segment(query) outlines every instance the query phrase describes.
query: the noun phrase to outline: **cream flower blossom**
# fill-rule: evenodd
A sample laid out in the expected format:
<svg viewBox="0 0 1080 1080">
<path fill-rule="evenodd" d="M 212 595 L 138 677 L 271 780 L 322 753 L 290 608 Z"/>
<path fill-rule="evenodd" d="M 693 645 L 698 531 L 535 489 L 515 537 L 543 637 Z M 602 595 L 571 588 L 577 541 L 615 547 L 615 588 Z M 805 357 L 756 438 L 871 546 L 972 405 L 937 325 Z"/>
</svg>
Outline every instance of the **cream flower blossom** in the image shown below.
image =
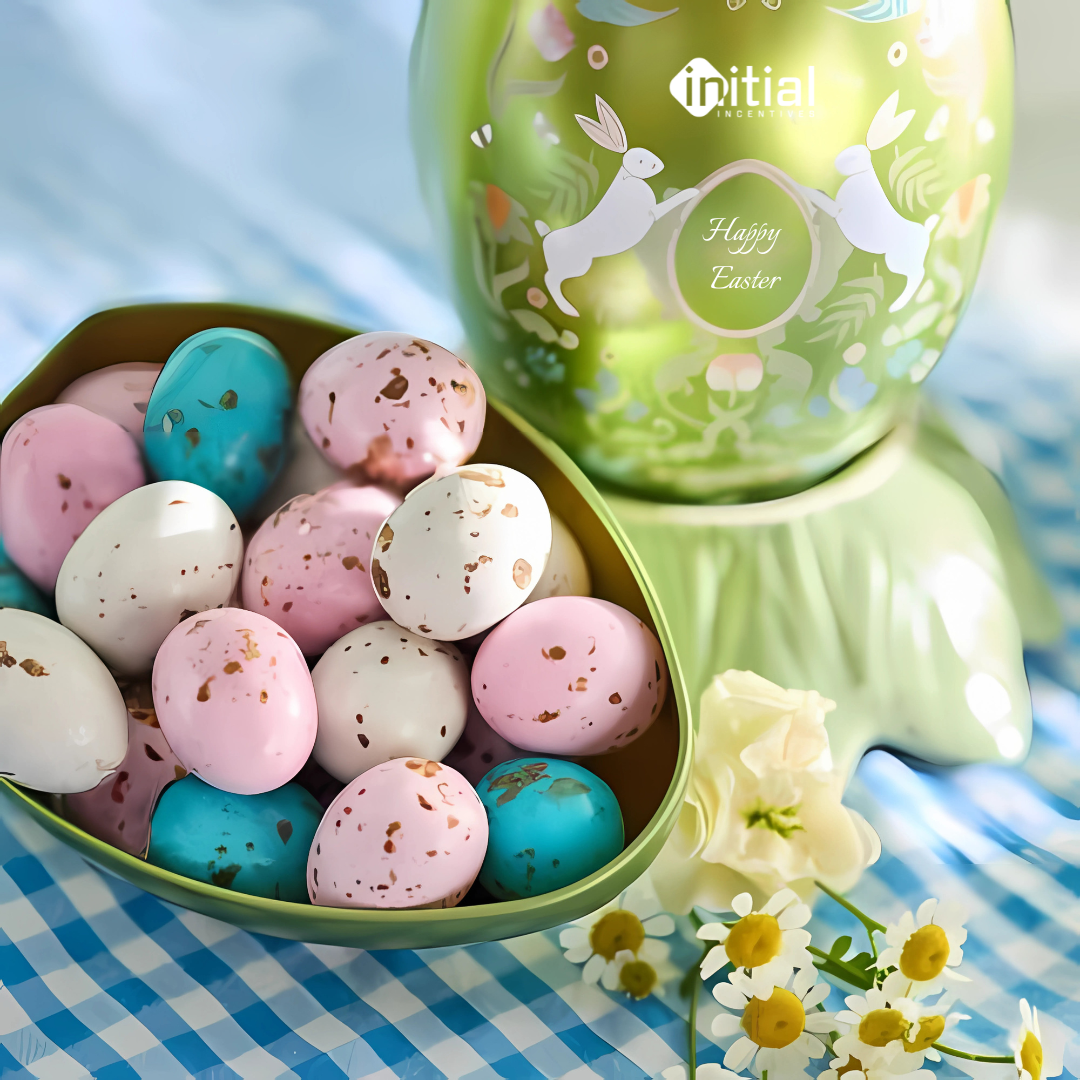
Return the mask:
<svg viewBox="0 0 1080 1080">
<path fill-rule="evenodd" d="M 585 963 L 581 978 L 588 984 L 601 983 L 608 991 L 621 989 L 639 998 L 645 997 L 666 980 L 670 946 L 658 939 L 672 934 L 675 929 L 674 920 L 663 911 L 659 900 L 642 883 L 635 883 L 620 896 L 597 911 L 564 928 L 558 938 L 566 959 L 573 963 Z"/>
<path fill-rule="evenodd" d="M 654 865 L 651 876 L 666 910 L 684 914 L 697 904 L 709 910 L 728 910 L 733 897 L 751 884 L 759 893 L 769 894 L 789 885 L 805 891 L 815 878 L 840 891 L 847 891 L 881 852 L 877 835 L 861 816 L 841 804 L 845 778 L 834 770 L 824 718 L 836 706 L 813 691 L 785 690 L 750 672 L 730 671 L 716 677 L 702 696 L 693 770 L 688 793 L 675 829 Z"/>
<path fill-rule="evenodd" d="M 731 928 L 720 922 L 706 923 L 697 930 L 698 939 L 720 942 L 706 956 L 701 966 L 701 978 L 708 979 L 728 962 L 748 975 L 755 997 L 767 1001 L 775 986 L 784 986 L 796 968 L 812 967 L 812 957 L 805 947 L 811 943 L 811 934 L 803 928 L 812 915 L 809 908 L 792 889 L 783 889 L 773 895 L 759 911 L 754 911 L 751 894 L 742 892 L 732 900 L 732 909 L 739 919 Z"/>
<path fill-rule="evenodd" d="M 1043 1080 L 1060 1075 L 1063 1068 L 1061 1039 L 1044 1037 L 1041 1030 L 1037 1009 L 1033 1009 L 1025 998 L 1019 1001 L 1021 1017 L 1021 1027 L 1018 1035 L 1012 1044 L 1015 1063 L 1020 1080 Z"/>
<path fill-rule="evenodd" d="M 880 953 L 876 963 L 879 969 L 894 968 L 881 987 L 889 997 L 918 998 L 941 992 L 950 983 L 971 981 L 954 970 L 962 961 L 962 946 L 968 935 L 963 924 L 967 915 L 959 905 L 931 898 L 922 903 L 914 916 L 906 911 L 897 924 L 889 924 L 885 933 L 887 948 Z"/>
<path fill-rule="evenodd" d="M 814 1008 L 828 996 L 829 984 L 816 982 L 817 970 L 811 967 L 799 970 L 784 987 L 775 986 L 768 1000 L 757 999 L 750 979 L 740 971 L 732 972 L 728 981 L 719 983 L 712 991 L 716 1000 L 732 1013 L 717 1014 L 712 1023 L 712 1033 L 717 1037 L 740 1036 L 725 1053 L 724 1066 L 737 1072 L 751 1066 L 755 1076 L 767 1071 L 771 1077 L 782 1078 L 796 1077 L 803 1074 L 811 1058 L 821 1058 L 825 1052 L 825 1045 L 810 1032 L 826 1034 L 842 1027 L 831 1013 Z"/>
</svg>

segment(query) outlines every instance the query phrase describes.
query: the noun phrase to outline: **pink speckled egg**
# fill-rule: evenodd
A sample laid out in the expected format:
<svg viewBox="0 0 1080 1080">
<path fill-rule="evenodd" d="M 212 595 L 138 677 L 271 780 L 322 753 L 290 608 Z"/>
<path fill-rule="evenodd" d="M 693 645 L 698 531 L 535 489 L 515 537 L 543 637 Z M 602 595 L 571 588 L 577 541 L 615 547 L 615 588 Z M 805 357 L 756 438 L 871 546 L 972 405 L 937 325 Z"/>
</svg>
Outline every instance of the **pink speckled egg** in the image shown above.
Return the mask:
<svg viewBox="0 0 1080 1080">
<path fill-rule="evenodd" d="M 380 526 L 402 500 L 375 486 L 354 486 L 347 480 L 313 494 L 296 497 L 265 520 L 248 545 L 242 578 L 243 606 L 266 616 L 288 631 L 306 655 L 318 655 L 347 633 L 385 615 L 369 575 L 371 550 Z"/>
<path fill-rule="evenodd" d="M 471 677 L 473 698 L 482 716 L 506 740 L 531 752 L 567 755 L 593 755 L 619 750 L 642 735 L 655 720 L 666 697 L 668 679 L 663 652 L 653 632 L 633 614 L 610 602 L 591 597 L 559 596 L 538 601 L 517 610 L 491 632 L 477 654 Z"/>
<path fill-rule="evenodd" d="M 304 764 L 313 747 L 317 729 L 317 703 L 306 662 L 294 640 L 267 617 L 236 607 L 205 611 L 181 621 L 160 646 L 153 668 L 153 700 L 161 729 L 182 764 L 212 786 L 237 794 L 257 794 L 272 790 L 291 780 Z"/>
<path fill-rule="evenodd" d="M 303 377 L 299 393 L 298 408 L 310 438 L 329 460 L 358 478 L 409 488 L 441 467 L 461 464 L 473 454 L 483 433 L 487 398 L 478 376 L 466 363 L 445 349 L 429 341 L 392 331 L 362 334 L 333 347 L 314 362 Z"/>
<path fill-rule="evenodd" d="M 68 550 L 95 516 L 121 496 L 144 484 L 146 479 L 137 444 L 121 426 L 76 404 L 53 404 L 29 411 L 9 428 L 0 450 L 0 525 L 7 553 L 13 562 L 41 589 L 51 593 Z"/>
<path fill-rule="evenodd" d="M 480 799 L 464 777 L 453 768 L 421 758 L 396 758 L 368 770 L 349 783 L 326 811 L 311 846 L 308 862 L 308 892 L 312 903 L 323 906 L 392 909 L 422 907 L 441 908 L 457 906 L 473 883 L 483 863 L 488 841 L 488 820 Z"/>
<path fill-rule="evenodd" d="M 86 374 L 68 385 L 56 399 L 57 403 L 69 403 L 79 405 L 120 425 L 141 445 L 143 441 L 143 424 L 150 395 L 164 364 L 143 362 L 128 362 L 111 365 Z"/>
</svg>

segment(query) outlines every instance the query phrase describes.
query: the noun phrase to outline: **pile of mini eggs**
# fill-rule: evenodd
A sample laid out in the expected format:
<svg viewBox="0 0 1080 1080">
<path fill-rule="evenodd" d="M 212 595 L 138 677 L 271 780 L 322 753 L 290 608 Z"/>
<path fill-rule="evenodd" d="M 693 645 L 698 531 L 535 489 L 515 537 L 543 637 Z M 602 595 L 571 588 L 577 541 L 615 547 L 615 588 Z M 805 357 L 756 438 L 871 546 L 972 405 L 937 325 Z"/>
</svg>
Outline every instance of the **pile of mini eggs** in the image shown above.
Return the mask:
<svg viewBox="0 0 1080 1080">
<path fill-rule="evenodd" d="M 481 899 L 530 897 L 571 884 L 611 861 L 624 846 L 622 814 L 610 787 L 573 759 L 618 751 L 643 734 L 660 712 L 668 683 L 663 654 L 653 633 L 629 611 L 591 596 L 589 570 L 580 546 L 530 478 L 501 464 L 466 463 L 480 443 L 487 408 L 483 386 L 467 363 L 433 343 L 398 333 L 368 333 L 342 342 L 317 359 L 302 379 L 295 410 L 287 367 L 272 342 L 250 331 L 218 327 L 184 340 L 164 364 L 117 364 L 76 379 L 53 404 L 29 411 L 7 430 L 0 459 L 0 775 L 51 796 L 56 811 L 98 838 L 178 874 L 243 893 L 340 908 L 453 907 L 479 881 Z"/>
</svg>

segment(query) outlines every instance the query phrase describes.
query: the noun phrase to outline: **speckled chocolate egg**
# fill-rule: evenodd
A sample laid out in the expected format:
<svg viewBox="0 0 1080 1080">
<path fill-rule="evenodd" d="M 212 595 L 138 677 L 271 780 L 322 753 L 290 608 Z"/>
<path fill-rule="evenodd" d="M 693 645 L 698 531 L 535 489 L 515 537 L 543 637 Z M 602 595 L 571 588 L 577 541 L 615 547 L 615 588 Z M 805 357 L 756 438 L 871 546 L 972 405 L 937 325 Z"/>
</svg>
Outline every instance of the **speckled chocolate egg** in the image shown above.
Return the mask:
<svg viewBox="0 0 1080 1080">
<path fill-rule="evenodd" d="M 91 372 L 70 383 L 57 398 L 57 403 L 69 403 L 79 405 L 120 425 L 141 445 L 143 441 L 143 425 L 149 401 L 155 382 L 163 367 L 161 363 L 127 362 L 111 365 Z"/>
<path fill-rule="evenodd" d="M 471 678 L 474 701 L 487 722 L 506 739 L 533 752 L 569 755 L 593 755 L 618 750 L 641 736 L 656 719 L 667 693 L 667 672 L 662 650 L 653 632 L 635 616 L 619 606 L 598 598 L 565 596 L 544 599 L 519 610 L 492 631 L 476 655 Z"/>
<path fill-rule="evenodd" d="M 115 772 L 89 791 L 62 796 L 61 815 L 91 835 L 135 856 L 144 857 L 150 837 L 151 819 L 160 796 L 170 784 L 186 775 L 186 771 L 172 751 L 159 726 L 153 706 L 150 683 L 142 682 L 122 687 L 128 718 L 128 751 Z"/>
<path fill-rule="evenodd" d="M 8 556 L 39 589 L 53 591 L 60 566 L 73 543 L 96 516 L 117 499 L 146 482 L 137 444 L 119 425 L 75 404 L 54 404 L 29 411 L 9 428 L 0 450 L 0 520 Z"/>
<path fill-rule="evenodd" d="M 209 490 L 181 481 L 165 481 L 140 488 L 122 497 L 97 516 L 68 553 L 57 580 L 56 603 L 60 620 L 83 638 L 114 671 L 134 678 L 150 672 L 159 645 L 178 622 L 192 614 L 228 604 L 240 577 L 243 549 L 239 525 L 226 504 Z"/>
<path fill-rule="evenodd" d="M 358 628 L 331 644 L 311 673 L 318 703 L 319 721 L 313 756 L 326 770 L 346 784 L 360 774 L 394 757 L 421 757 L 441 762 L 463 732 L 470 699 L 468 666 L 455 646 L 415 635 L 386 619 Z"/>
<path fill-rule="evenodd" d="M 32 611 L 52 619 L 56 618 L 54 605 L 15 565 L 7 555 L 0 536 L 0 608 L 9 607 Z"/>
<path fill-rule="evenodd" d="M 487 854 L 478 880 L 496 899 L 509 900 L 533 897 L 573 884 L 600 869 L 622 852 L 625 832 L 620 808 L 614 793 L 604 781 L 579 765 L 558 759 L 529 757 L 507 762 L 492 769 L 476 787 L 488 816 L 490 832 Z"/>
<path fill-rule="evenodd" d="M 187 480 L 217 493 L 241 520 L 253 509 L 279 473 L 284 460 L 291 404 L 290 374 L 278 350 L 268 339 L 249 331 L 232 328 L 216 328 L 200 332 L 185 340 L 171 355 L 153 388 L 144 423 L 145 451 L 152 470 L 159 479 Z"/>
<path fill-rule="evenodd" d="M 383 521 L 401 502 L 400 498 L 376 486 L 355 486 L 346 480 L 314 494 L 296 497 L 269 516 L 248 544 L 242 578 L 243 606 L 267 616 L 288 631 L 306 655 L 317 656 L 350 630 L 385 616 L 369 574 L 372 545 Z"/>
<path fill-rule="evenodd" d="M 530 603 L 552 596 L 565 596 L 569 595 L 588 596 L 591 591 L 591 575 L 585 556 L 577 539 L 560 517 L 551 512 L 552 541 L 550 554 L 543 572 L 539 577 L 526 602 Z"/>
<path fill-rule="evenodd" d="M 183 766 L 218 789 L 248 795 L 269 791 L 293 779 L 306 761 L 314 744 L 317 722 L 317 704 L 306 662 L 293 639 L 268 618 L 236 607 L 196 614 L 184 620 L 168 635 L 158 652 L 153 669 L 153 699 L 161 728 Z"/>
<path fill-rule="evenodd" d="M 309 852 L 307 871 L 308 894 L 313 904 L 336 907 L 376 908 L 453 907 L 459 903 L 473 883 L 484 860 L 488 838 L 488 820 L 477 794 L 461 774 L 444 765 L 420 758 L 397 758 L 372 768 L 349 783 L 325 813 Z"/>
<path fill-rule="evenodd" d="M 306 372 L 300 387 L 298 407 L 309 435 L 330 461 L 364 479 L 408 488 L 443 466 L 454 466 L 469 459 L 481 440 L 486 412 L 486 396 L 479 378 L 465 362 L 437 344 L 397 332 L 374 332 L 353 337 L 324 353 Z"/>
<path fill-rule="evenodd" d="M 389 518 L 378 535 L 371 561 L 372 577 L 382 605 L 397 623 L 421 634 L 442 640 L 462 640 L 490 628 L 525 602 L 550 553 L 552 532 L 550 514 L 541 491 L 529 477 L 505 466 L 469 464 L 419 486 Z"/>
<path fill-rule="evenodd" d="M 308 851 L 323 811 L 316 800 L 298 784 L 290 783 L 266 793 L 245 795 L 225 793 L 191 775 L 166 789 L 153 816 L 148 862 L 175 873 L 237 892 L 295 903 L 305 903 L 307 896 L 305 877 Z"/>
<path fill-rule="evenodd" d="M 124 759 L 128 742 L 127 711 L 120 692 L 105 666 L 87 645 L 62 625 L 35 613 L 14 608 L 0 608 L 0 776 L 45 792 L 66 793 L 91 790 Z"/>
<path fill-rule="evenodd" d="M 451 751 L 442 759 L 444 764 L 456 769 L 475 787 L 487 772 L 497 765 L 525 755 L 525 751 L 507 742 L 485 721 L 470 698 L 464 731 Z"/>
</svg>

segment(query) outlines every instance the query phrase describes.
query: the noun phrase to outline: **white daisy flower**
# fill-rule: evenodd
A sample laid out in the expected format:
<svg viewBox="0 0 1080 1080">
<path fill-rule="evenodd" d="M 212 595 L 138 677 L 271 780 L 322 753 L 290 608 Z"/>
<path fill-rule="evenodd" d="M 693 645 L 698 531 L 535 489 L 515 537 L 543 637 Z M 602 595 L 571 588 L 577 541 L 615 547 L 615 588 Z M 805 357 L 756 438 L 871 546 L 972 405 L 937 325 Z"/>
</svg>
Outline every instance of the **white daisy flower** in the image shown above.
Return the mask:
<svg viewBox="0 0 1080 1080">
<path fill-rule="evenodd" d="M 629 950 L 620 950 L 603 969 L 600 981 L 603 988 L 611 992 L 622 991 L 639 1000 L 662 990 L 665 984 L 679 973 L 673 965 L 662 959 L 652 961 L 640 959 Z"/>
<path fill-rule="evenodd" d="M 887 1065 L 865 1066 L 855 1057 L 845 1052 L 833 1060 L 829 1069 L 819 1074 L 818 1080 L 897 1080 L 898 1072 Z M 905 1080 L 936 1080 L 935 1074 L 931 1070 L 920 1069 L 913 1072 L 903 1072 L 899 1074 Z M 904 1064 L 899 1058 L 898 1064 Z"/>
<path fill-rule="evenodd" d="M 943 995 L 934 1005 L 926 1005 L 908 998 L 899 998 L 890 1002 L 891 1006 L 901 1011 L 910 1024 L 902 1039 L 902 1047 L 907 1060 L 911 1062 L 910 1068 L 920 1068 L 926 1059 L 938 1062 L 942 1060 L 939 1052 L 932 1045 L 942 1040 L 944 1034 L 962 1021 L 970 1019 L 969 1015 L 947 1011 L 955 999 L 951 993 Z"/>
<path fill-rule="evenodd" d="M 886 947 L 875 962 L 879 969 L 896 968 L 885 980 L 882 987 L 889 997 L 918 998 L 941 992 L 949 981 L 964 982 L 971 981 L 953 970 L 962 962 L 962 946 L 968 934 L 963 925 L 966 915 L 962 908 L 952 903 L 939 904 L 938 900 L 931 898 L 921 904 L 915 916 L 908 910 L 897 924 L 890 924 L 886 931 Z"/>
<path fill-rule="evenodd" d="M 657 939 L 673 934 L 675 927 L 673 917 L 663 912 L 659 901 L 642 887 L 631 886 L 622 895 L 592 914 L 563 929 L 559 938 L 566 959 L 573 963 L 584 963 L 582 978 L 587 985 L 602 982 L 607 989 L 623 989 L 637 997 L 645 997 L 661 980 L 658 968 L 665 964 L 670 953 L 670 945 Z M 638 993 L 647 983 L 650 987 L 643 993 Z M 637 966 L 626 967 L 631 962 Z"/>
<path fill-rule="evenodd" d="M 705 1063 L 696 1065 L 696 1074 L 697 1080 L 745 1080 L 744 1076 L 729 1071 L 716 1063 Z M 663 1080 L 688 1080 L 688 1071 L 685 1065 L 675 1065 L 664 1070 L 660 1075 Z"/>
<path fill-rule="evenodd" d="M 1044 1038 L 1040 1026 L 1037 1009 L 1033 1009 L 1025 998 L 1019 1002 L 1022 1023 L 1018 1036 L 1012 1043 L 1015 1063 L 1020 1080 L 1042 1080 L 1060 1075 L 1063 1069 L 1061 1039 Z"/>
<path fill-rule="evenodd" d="M 747 973 L 753 987 L 753 996 L 767 1001 L 775 986 L 784 986 L 796 968 L 803 969 L 812 967 L 812 958 L 806 948 L 812 936 L 803 928 L 812 915 L 810 909 L 793 890 L 785 888 L 773 895 L 760 911 L 754 911 L 751 894 L 747 892 L 737 895 L 732 901 L 732 910 L 741 918 L 731 927 L 719 922 L 706 923 L 696 932 L 699 939 L 720 942 L 707 955 L 701 966 L 701 978 L 708 979 L 727 963 Z"/>
<path fill-rule="evenodd" d="M 811 1059 L 823 1056 L 826 1047 L 810 1032 L 829 1033 L 841 1027 L 831 1013 L 814 1009 L 829 995 L 829 985 L 816 982 L 817 970 L 811 967 L 800 969 L 785 987 L 775 987 L 767 1000 L 756 997 L 751 979 L 740 971 L 732 972 L 728 981 L 719 983 L 712 991 L 720 1005 L 741 1015 L 721 1014 L 713 1019 L 712 1032 L 719 1037 L 741 1035 L 727 1051 L 724 1061 L 725 1068 L 740 1071 L 752 1065 L 755 1076 L 767 1070 L 771 1077 L 785 1078 L 801 1076 Z"/>
</svg>

